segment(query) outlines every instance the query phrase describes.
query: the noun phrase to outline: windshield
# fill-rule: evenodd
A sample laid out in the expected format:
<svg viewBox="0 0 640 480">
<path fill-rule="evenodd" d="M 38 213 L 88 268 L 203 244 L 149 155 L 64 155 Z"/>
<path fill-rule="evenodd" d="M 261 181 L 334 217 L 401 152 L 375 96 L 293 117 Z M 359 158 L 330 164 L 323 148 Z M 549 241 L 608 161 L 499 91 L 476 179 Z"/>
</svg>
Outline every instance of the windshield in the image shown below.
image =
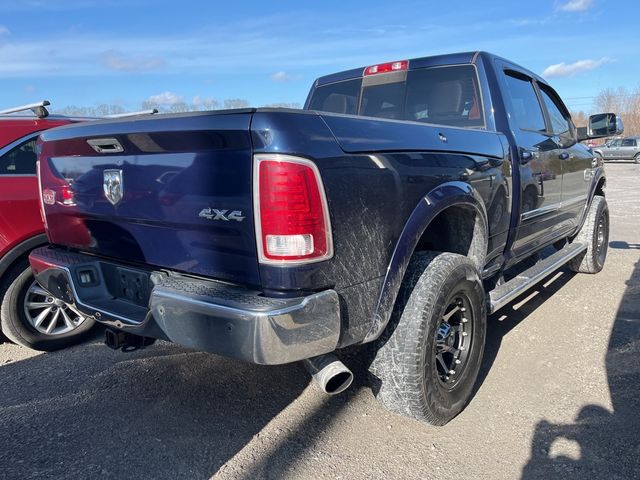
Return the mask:
<svg viewBox="0 0 640 480">
<path fill-rule="evenodd" d="M 383 77 L 368 77 L 382 80 L 369 85 L 361 78 L 328 84 L 314 89 L 308 109 L 336 113 L 358 115 L 466 127 L 485 127 L 483 109 L 481 104 L 476 71 L 472 65 L 460 65 L 458 66 L 434 67 L 412 70 L 403 79 L 385 82 Z"/>
</svg>

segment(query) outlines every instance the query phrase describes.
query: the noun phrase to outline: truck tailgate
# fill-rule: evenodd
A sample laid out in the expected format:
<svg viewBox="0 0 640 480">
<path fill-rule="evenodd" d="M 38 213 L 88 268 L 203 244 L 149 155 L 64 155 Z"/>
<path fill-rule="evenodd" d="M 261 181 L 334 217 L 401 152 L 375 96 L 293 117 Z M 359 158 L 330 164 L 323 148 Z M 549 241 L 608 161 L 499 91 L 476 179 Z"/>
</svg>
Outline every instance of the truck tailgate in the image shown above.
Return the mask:
<svg viewBox="0 0 640 480">
<path fill-rule="evenodd" d="M 195 113 L 98 122 L 51 130 L 41 136 L 39 163 L 43 203 L 47 218 L 47 232 L 51 243 L 134 263 L 141 263 L 233 282 L 258 285 L 259 278 L 254 228 L 251 186 L 252 156 L 250 127 L 253 110 Z"/>
</svg>

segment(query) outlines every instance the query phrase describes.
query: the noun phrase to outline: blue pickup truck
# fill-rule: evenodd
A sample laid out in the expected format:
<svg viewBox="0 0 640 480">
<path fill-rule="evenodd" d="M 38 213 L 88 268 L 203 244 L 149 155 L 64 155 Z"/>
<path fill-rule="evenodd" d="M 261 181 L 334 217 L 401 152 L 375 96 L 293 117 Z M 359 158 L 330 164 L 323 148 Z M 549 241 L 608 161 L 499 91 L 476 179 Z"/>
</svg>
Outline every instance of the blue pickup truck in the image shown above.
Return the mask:
<svg viewBox="0 0 640 480">
<path fill-rule="evenodd" d="M 607 254 L 608 222 L 603 165 L 578 141 L 621 133 L 622 124 L 614 113 L 591 116 L 587 130 L 578 133 L 562 100 L 544 79 L 509 61 L 481 51 L 397 61 L 350 70 L 316 79 L 303 110 L 263 108 L 150 116 L 73 125 L 43 132 L 38 148 L 41 198 L 50 246 L 33 251 L 29 259 L 39 282 L 54 296 L 108 327 L 106 344 L 125 351 L 145 346 L 158 339 L 259 364 L 278 364 L 303 361 L 325 392 L 338 393 L 349 386 L 353 375 L 335 354 L 345 348 L 359 346 L 368 360 L 377 398 L 389 409 L 434 424 L 445 424 L 469 402 L 483 355 L 487 317 L 563 264 L 578 272 L 600 272 Z"/>
</svg>

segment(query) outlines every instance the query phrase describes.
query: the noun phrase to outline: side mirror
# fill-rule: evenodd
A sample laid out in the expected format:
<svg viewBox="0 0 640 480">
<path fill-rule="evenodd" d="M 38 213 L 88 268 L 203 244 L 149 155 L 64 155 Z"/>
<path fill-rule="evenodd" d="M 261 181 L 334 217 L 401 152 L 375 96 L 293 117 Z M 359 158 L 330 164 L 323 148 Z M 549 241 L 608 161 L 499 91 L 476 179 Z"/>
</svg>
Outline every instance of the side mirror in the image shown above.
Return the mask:
<svg viewBox="0 0 640 480">
<path fill-rule="evenodd" d="M 598 114 L 589 116 L 589 121 L 586 134 L 588 138 L 597 138 L 621 135 L 624 131 L 622 119 L 613 113 L 607 113 L 603 114 Z"/>
</svg>

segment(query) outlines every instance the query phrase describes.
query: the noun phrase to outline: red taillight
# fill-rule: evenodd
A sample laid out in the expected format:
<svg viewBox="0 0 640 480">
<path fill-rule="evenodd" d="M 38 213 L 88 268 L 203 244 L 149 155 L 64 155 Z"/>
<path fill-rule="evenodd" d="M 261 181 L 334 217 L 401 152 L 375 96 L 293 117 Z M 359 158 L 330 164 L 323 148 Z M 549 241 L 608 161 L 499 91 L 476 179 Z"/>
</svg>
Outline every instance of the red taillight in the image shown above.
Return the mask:
<svg viewBox="0 0 640 480">
<path fill-rule="evenodd" d="M 74 191 L 69 183 L 65 180 L 52 175 L 46 163 L 42 166 L 42 161 L 37 161 L 37 172 L 40 195 L 40 203 L 43 220 L 46 224 L 46 218 L 44 214 L 45 210 L 45 205 L 54 205 L 75 206 L 76 204 Z M 46 184 L 48 188 L 43 188 L 42 184 Z"/>
<path fill-rule="evenodd" d="M 76 206 L 75 200 L 74 193 L 70 186 L 62 186 L 55 189 L 51 189 L 49 188 L 41 190 L 41 200 L 43 204 L 50 205 L 54 205 L 57 203 L 67 206 Z"/>
<path fill-rule="evenodd" d="M 370 66 L 365 69 L 364 74 L 365 76 L 396 71 L 407 70 L 409 62 L 406 60 L 400 61 L 390 62 L 382 64 Z"/>
<path fill-rule="evenodd" d="M 63 186 L 60 190 L 61 195 L 61 200 L 60 200 L 63 205 L 71 206 L 75 205 L 75 202 L 74 193 L 71 187 L 69 186 Z"/>
<path fill-rule="evenodd" d="M 325 195 L 317 167 L 308 160 L 280 154 L 255 155 L 256 171 L 254 182 L 254 197 L 258 250 L 261 263 L 307 263 L 326 259 L 331 257 L 333 253 L 329 220 Z"/>
</svg>

